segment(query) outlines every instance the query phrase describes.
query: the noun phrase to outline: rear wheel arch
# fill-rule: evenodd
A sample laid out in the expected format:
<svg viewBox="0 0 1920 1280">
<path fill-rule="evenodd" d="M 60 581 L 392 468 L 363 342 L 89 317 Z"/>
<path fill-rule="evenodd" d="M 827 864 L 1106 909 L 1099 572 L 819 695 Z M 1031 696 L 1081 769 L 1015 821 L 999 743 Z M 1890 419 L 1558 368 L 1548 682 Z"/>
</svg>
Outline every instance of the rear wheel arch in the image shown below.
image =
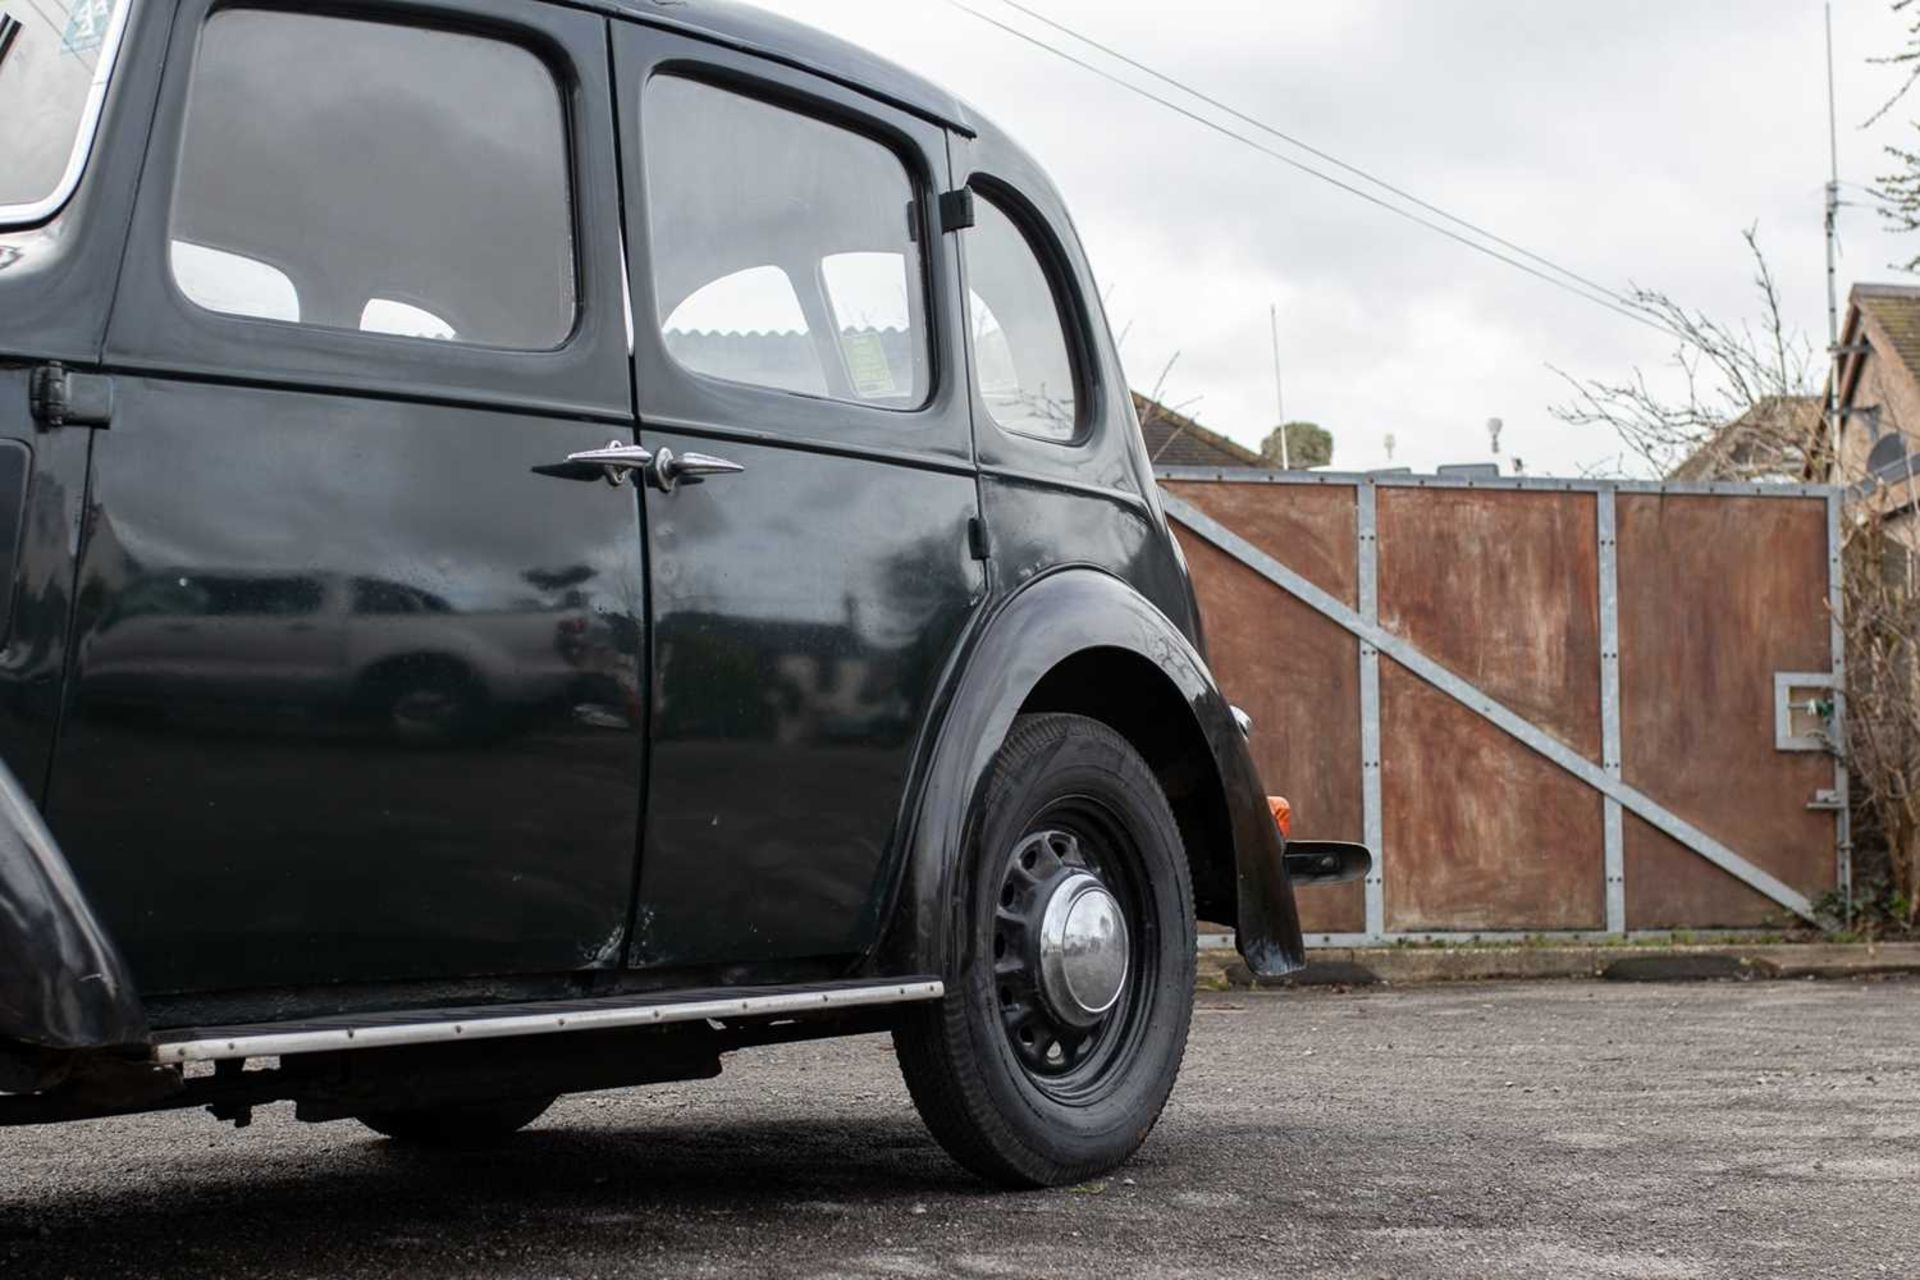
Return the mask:
<svg viewBox="0 0 1920 1280">
<path fill-rule="evenodd" d="M 1055 711 L 1086 716 L 1114 728 L 1155 765 L 1188 847 L 1196 901 L 1202 916 L 1234 924 L 1241 952 L 1258 974 L 1277 975 L 1298 967 L 1305 959 L 1297 914 L 1281 862 L 1281 840 L 1266 809 L 1262 784 L 1227 704 L 1188 635 L 1132 586 L 1104 571 L 1076 566 L 1036 577 L 995 608 L 973 635 L 924 731 L 926 746 L 905 799 L 896 874 L 880 909 L 885 928 L 867 964 L 876 973 L 942 972 L 959 923 L 954 907 L 955 868 L 972 840 L 988 768 L 1020 713 Z"/>
</svg>

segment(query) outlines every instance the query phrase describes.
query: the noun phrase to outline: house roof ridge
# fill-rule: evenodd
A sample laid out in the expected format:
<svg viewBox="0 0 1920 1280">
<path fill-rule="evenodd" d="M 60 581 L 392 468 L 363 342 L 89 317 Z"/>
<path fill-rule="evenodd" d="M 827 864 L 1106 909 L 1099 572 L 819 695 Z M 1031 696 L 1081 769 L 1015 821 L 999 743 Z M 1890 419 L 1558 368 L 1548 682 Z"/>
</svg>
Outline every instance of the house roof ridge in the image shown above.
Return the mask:
<svg viewBox="0 0 1920 1280">
<path fill-rule="evenodd" d="M 1132 391 L 1135 410 L 1146 430 L 1156 422 L 1170 424 L 1172 437 L 1184 437 L 1229 455 L 1239 465 L 1250 467 L 1267 467 L 1271 465 L 1257 452 L 1138 391 Z M 1154 440 L 1149 433 L 1149 453 L 1154 452 Z M 1170 441 L 1161 441 L 1162 446 Z"/>
</svg>

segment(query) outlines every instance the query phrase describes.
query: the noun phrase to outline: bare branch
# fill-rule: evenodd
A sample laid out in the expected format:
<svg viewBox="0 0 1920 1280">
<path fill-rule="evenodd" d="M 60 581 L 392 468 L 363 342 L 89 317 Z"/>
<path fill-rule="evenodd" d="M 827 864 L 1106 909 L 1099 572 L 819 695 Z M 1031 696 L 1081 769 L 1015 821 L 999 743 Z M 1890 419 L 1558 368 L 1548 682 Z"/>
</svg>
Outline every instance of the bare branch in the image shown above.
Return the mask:
<svg viewBox="0 0 1920 1280">
<path fill-rule="evenodd" d="M 1916 81 L 1920 81 L 1920 19 L 1908 25 L 1905 47 L 1897 54 L 1867 59 L 1870 64 L 1908 67 L 1908 74 L 1900 85 L 1860 127 L 1864 129 L 1876 124 L 1893 110 L 1909 93 Z M 1896 13 L 1910 9 L 1912 0 L 1892 0 L 1891 9 Z"/>
<path fill-rule="evenodd" d="M 1577 379 L 1557 369 L 1574 394 L 1572 399 L 1551 409 L 1555 416 L 1574 426 L 1605 426 L 1619 436 L 1627 452 L 1663 476 L 1686 464 L 1690 478 L 1747 479 L 1801 473 L 1818 439 L 1818 429 L 1810 429 L 1804 405 L 1794 403 L 1817 390 L 1814 350 L 1809 340 L 1789 329 L 1777 285 L 1753 227 L 1742 233 L 1754 265 L 1753 285 L 1760 298 L 1759 318 L 1730 324 L 1684 306 L 1663 292 L 1635 285 L 1629 287 L 1629 304 L 1679 337 L 1669 365 L 1679 375 L 1680 393 L 1674 397 L 1655 392 L 1644 370 L 1636 368 L 1626 380 Z"/>
</svg>

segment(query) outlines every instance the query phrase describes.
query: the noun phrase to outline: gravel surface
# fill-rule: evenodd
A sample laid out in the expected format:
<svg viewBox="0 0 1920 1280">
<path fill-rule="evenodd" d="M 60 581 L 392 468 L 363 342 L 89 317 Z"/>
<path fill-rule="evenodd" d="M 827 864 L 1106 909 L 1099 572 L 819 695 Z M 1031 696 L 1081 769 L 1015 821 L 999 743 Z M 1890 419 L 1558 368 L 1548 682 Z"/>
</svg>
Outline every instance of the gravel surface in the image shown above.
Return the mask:
<svg viewBox="0 0 1920 1280">
<path fill-rule="evenodd" d="M 1183 1079 L 1161 1124 L 1134 1162 L 1108 1179 L 1057 1193 L 1004 1194 L 976 1184 L 944 1159 L 914 1118 L 884 1037 L 758 1050 L 735 1057 L 721 1080 L 567 1099 L 512 1143 L 480 1155 L 411 1154 L 346 1123 L 306 1127 L 274 1107 L 242 1133 L 193 1113 L 0 1132 L 0 1276 L 1004 1276 L 1707 1277 L 1920 1276 L 1920 982 L 1637 985 L 1571 983 L 1202 996 Z"/>
</svg>

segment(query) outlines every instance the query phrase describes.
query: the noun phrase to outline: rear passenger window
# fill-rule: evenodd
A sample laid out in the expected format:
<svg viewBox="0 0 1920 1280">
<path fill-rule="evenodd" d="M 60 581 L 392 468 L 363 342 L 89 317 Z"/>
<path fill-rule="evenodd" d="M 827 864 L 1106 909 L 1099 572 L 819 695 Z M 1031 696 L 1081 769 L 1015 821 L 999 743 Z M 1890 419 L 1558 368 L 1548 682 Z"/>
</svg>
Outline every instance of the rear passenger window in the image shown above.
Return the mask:
<svg viewBox="0 0 1920 1280">
<path fill-rule="evenodd" d="M 576 302 L 567 132 L 559 86 L 543 61 L 518 45 L 466 34 L 290 11 L 227 9 L 207 21 L 196 58 L 171 217 L 170 267 L 182 295 L 209 311 L 318 326 L 517 349 L 552 349 L 573 330 Z"/>
<path fill-rule="evenodd" d="M 976 226 L 966 234 L 971 329 L 977 382 L 984 405 L 995 422 L 1008 432 L 1066 444 L 1077 436 L 1077 406 L 1072 365 L 1062 317 L 1053 289 L 1029 239 L 1012 218 L 991 199 L 977 200 Z"/>
<path fill-rule="evenodd" d="M 684 77 L 659 76 L 650 83 L 643 106 L 652 260 L 659 324 L 667 351 L 677 363 L 696 374 L 783 391 L 898 409 L 916 408 L 926 400 L 929 382 L 924 279 L 913 181 L 900 159 L 886 146 L 847 129 Z"/>
</svg>

